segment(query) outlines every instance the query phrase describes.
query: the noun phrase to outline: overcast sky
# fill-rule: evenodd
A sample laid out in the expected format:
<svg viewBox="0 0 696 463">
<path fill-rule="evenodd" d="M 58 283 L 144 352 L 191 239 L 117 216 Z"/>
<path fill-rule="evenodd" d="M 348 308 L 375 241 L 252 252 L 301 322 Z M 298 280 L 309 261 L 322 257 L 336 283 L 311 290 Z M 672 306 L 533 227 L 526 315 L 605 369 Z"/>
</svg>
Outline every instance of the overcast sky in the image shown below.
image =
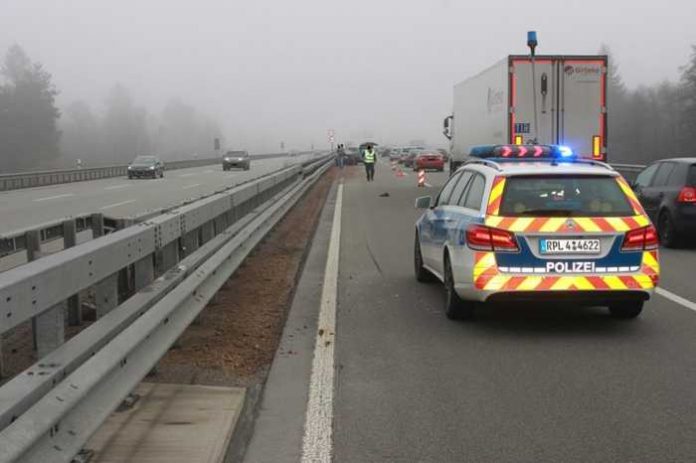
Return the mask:
<svg viewBox="0 0 696 463">
<path fill-rule="evenodd" d="M 512 53 L 526 53 L 526 30 L 537 29 L 540 41 L 539 53 L 594 54 L 604 41 L 611 47 L 625 82 L 631 86 L 678 79 L 679 67 L 688 61 L 692 44 L 696 44 L 696 1 L 562 0 L 513 1 L 495 0 L 195 0 L 0 0 L 0 51 L 16 42 L 52 73 L 63 105 L 80 98 L 102 111 L 107 90 L 118 82 L 131 89 L 138 102 L 156 114 L 170 97 L 179 97 L 219 119 L 229 144 L 259 152 L 276 150 L 281 139 L 292 147 L 327 146 L 327 129 L 333 128 L 341 141 L 372 136 L 382 140 L 404 143 L 419 138 L 444 145 L 440 121 L 451 109 L 452 85 Z"/>
</svg>

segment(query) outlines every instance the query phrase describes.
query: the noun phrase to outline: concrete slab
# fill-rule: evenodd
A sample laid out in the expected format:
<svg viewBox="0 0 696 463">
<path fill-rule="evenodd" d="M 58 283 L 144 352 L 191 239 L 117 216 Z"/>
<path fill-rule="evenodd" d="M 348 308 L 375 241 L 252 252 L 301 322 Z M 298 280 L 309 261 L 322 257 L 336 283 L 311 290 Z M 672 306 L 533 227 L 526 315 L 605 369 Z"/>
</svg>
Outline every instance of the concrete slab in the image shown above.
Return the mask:
<svg viewBox="0 0 696 463">
<path fill-rule="evenodd" d="M 135 391 L 141 398 L 132 409 L 113 413 L 87 444 L 86 448 L 96 451 L 91 463 L 214 463 L 223 462 L 231 436 L 244 403 L 246 389 L 190 385 L 141 383 Z"/>
</svg>

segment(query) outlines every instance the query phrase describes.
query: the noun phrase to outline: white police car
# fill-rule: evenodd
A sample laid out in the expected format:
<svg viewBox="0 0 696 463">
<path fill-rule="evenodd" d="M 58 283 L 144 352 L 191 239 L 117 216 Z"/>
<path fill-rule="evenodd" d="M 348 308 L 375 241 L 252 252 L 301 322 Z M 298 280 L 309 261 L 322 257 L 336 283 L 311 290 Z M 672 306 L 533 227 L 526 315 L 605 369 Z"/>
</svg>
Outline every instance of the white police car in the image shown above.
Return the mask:
<svg viewBox="0 0 696 463">
<path fill-rule="evenodd" d="M 477 303 L 503 301 L 565 301 L 583 305 L 608 306 L 612 315 L 630 319 L 640 314 L 645 300 L 649 299 L 659 280 L 658 234 L 624 178 L 605 163 L 576 158 L 567 147 L 551 146 L 504 145 L 479 147 L 472 150 L 471 157 L 449 180 L 435 199 L 428 196 L 416 199 L 416 207 L 426 210 L 416 225 L 414 256 L 415 273 L 418 281 L 441 280 L 446 290 L 446 315 L 451 318 L 470 318 Z"/>
</svg>

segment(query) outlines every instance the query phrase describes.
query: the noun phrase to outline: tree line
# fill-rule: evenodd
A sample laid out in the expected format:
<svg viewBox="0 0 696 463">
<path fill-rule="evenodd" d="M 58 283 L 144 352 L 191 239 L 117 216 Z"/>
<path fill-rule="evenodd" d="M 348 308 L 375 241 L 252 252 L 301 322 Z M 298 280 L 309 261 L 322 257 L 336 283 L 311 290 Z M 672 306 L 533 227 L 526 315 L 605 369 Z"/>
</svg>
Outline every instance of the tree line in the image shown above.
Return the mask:
<svg viewBox="0 0 696 463">
<path fill-rule="evenodd" d="M 107 94 L 102 112 L 96 110 L 84 101 L 73 101 L 60 110 L 56 104 L 57 90 L 50 75 L 40 63 L 33 62 L 19 45 L 15 45 L 9 48 L 0 67 L 0 173 L 76 166 L 79 158 L 83 166 L 127 163 L 138 155 L 157 154 L 165 160 L 189 159 L 196 155 L 203 157 L 212 155 L 214 138 L 221 138 L 221 129 L 215 120 L 200 113 L 192 106 L 178 99 L 171 99 L 159 114 L 153 114 L 137 103 L 128 88 L 117 84 Z"/>
<path fill-rule="evenodd" d="M 607 46 L 603 46 L 600 53 L 610 55 L 608 78 L 608 152 L 610 162 L 641 164 L 646 164 L 659 159 L 684 156 L 696 157 L 693 139 L 696 134 L 696 46 L 693 46 L 690 60 L 681 68 L 679 80 L 667 81 L 654 85 L 629 89 L 622 80 L 618 65 Z"/>
</svg>

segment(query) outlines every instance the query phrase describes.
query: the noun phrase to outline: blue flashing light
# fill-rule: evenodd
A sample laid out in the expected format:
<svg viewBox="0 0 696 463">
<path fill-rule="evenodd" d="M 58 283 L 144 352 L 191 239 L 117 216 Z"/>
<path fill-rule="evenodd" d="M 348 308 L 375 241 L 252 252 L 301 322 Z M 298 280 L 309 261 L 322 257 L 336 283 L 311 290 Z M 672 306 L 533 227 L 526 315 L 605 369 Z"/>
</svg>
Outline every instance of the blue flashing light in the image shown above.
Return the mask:
<svg viewBox="0 0 696 463">
<path fill-rule="evenodd" d="M 529 47 L 536 47 L 538 44 L 537 36 L 537 32 L 535 31 L 528 31 L 527 36 L 527 43 Z"/>
<path fill-rule="evenodd" d="M 558 151 L 561 157 L 566 158 L 572 157 L 575 155 L 574 154 L 571 148 L 566 146 L 558 146 Z"/>
</svg>

